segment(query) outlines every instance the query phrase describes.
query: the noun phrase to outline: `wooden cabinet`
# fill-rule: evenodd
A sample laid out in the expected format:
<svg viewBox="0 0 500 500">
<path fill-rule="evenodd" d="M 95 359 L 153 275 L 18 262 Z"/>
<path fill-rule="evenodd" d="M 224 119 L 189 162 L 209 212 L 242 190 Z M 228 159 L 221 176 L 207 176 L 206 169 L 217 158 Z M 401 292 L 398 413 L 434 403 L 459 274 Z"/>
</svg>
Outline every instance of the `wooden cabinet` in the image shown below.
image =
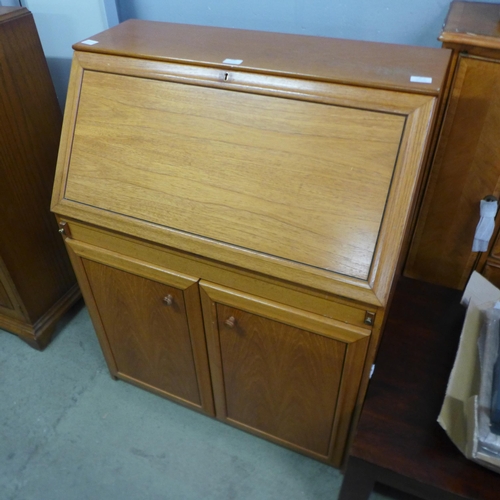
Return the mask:
<svg viewBox="0 0 500 500">
<path fill-rule="evenodd" d="M 50 200 L 56 163 L 62 117 L 46 62 L 31 13 L 23 8 L 0 7 L 0 137 L 0 328 L 16 334 L 34 348 L 43 349 L 49 342 L 58 319 L 81 296 L 65 249 L 57 232 L 57 224 L 50 210 Z"/>
<path fill-rule="evenodd" d="M 449 59 L 449 51 L 142 21 L 129 21 L 76 45 L 52 203 L 62 225 L 65 240 L 112 374 L 215 416 L 221 420 L 337 466 L 341 464 L 365 390 L 411 219 L 431 129 Z M 169 295 L 177 309 L 161 303 Z"/>
<path fill-rule="evenodd" d="M 483 272 L 492 279 L 491 266 L 497 267 L 500 263 L 494 252 L 478 253 L 471 251 L 476 227 L 479 221 L 479 201 L 490 195 L 500 198 L 500 149 L 498 141 L 500 130 L 500 41 L 498 33 L 498 24 L 500 16 L 498 4 L 467 2 L 453 2 L 440 39 L 445 47 L 452 49 L 452 69 L 449 81 L 450 88 L 430 175 L 405 271 L 408 276 L 458 289 L 464 288 L 473 269 Z M 495 284 L 500 285 L 500 281 L 494 279 Z M 493 238 L 490 247 L 495 243 Z"/>
</svg>

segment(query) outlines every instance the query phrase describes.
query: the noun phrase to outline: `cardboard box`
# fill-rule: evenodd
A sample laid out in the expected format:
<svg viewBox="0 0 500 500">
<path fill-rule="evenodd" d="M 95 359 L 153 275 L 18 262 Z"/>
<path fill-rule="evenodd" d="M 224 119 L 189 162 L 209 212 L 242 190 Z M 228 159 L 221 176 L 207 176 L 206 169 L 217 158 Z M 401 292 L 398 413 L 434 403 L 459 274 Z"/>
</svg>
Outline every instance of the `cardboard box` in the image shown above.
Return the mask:
<svg viewBox="0 0 500 500">
<path fill-rule="evenodd" d="M 493 285 L 478 273 L 474 272 L 463 294 L 462 304 L 468 307 L 455 362 L 449 379 L 445 397 L 438 421 L 453 442 L 467 458 L 500 473 L 500 459 L 484 452 L 478 440 L 480 376 L 480 368 L 478 342 L 482 323 L 482 312 L 487 309 L 493 307 L 500 298 L 500 290 Z"/>
</svg>

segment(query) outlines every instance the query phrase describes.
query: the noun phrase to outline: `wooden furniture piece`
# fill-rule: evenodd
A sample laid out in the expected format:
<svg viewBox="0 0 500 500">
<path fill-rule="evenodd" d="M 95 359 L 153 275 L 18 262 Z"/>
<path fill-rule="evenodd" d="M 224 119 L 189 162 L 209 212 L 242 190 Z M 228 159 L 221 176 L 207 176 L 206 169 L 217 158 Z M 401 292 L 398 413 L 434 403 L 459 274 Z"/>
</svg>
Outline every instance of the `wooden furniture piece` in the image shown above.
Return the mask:
<svg viewBox="0 0 500 500">
<path fill-rule="evenodd" d="M 31 13 L 23 8 L 0 7 L 0 104 L 1 108 L 0 135 L 0 328 L 16 334 L 34 348 L 43 349 L 50 340 L 56 323 L 61 316 L 81 295 L 65 249 L 57 232 L 57 224 L 50 210 L 50 201 L 57 156 L 62 117 L 46 62 Z"/>
<path fill-rule="evenodd" d="M 455 358 L 465 311 L 460 304 L 461 293 L 455 290 L 409 279 L 403 278 L 398 285 L 381 344 L 350 454 L 339 500 L 367 500 L 376 482 L 380 483 L 428 500 L 497 500 L 500 489 L 500 475 L 466 459 L 455 446 L 436 421 L 442 405 L 450 372 Z"/>
<path fill-rule="evenodd" d="M 65 240 L 112 375 L 182 403 L 231 424 L 334 465 L 340 466 L 356 411 L 362 401 L 409 221 L 439 94 L 449 60 L 448 51 L 268 33 L 140 21 L 129 21 L 76 45 L 52 205 L 62 225 Z"/>
<path fill-rule="evenodd" d="M 459 1 L 451 4 L 447 20 L 440 38 L 444 47 L 453 50 L 449 94 L 429 180 L 405 270 L 407 276 L 458 289 L 463 289 L 472 271 L 476 269 L 500 286 L 500 220 L 497 216 L 497 227 L 488 252 L 483 253 L 471 252 L 476 227 L 479 221 L 479 201 L 490 194 L 500 199 L 500 148 L 498 140 L 500 133 L 500 4 Z"/>
</svg>

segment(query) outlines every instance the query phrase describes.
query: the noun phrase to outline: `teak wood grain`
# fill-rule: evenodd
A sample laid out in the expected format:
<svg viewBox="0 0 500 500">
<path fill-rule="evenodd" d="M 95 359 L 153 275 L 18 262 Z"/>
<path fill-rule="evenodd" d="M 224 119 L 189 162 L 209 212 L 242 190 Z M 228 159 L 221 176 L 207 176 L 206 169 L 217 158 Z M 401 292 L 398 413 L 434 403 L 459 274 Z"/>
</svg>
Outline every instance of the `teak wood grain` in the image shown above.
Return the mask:
<svg viewBox="0 0 500 500">
<path fill-rule="evenodd" d="M 89 46 L 80 42 L 73 46 L 77 52 L 88 51 L 99 54 L 130 56 L 141 59 L 188 63 L 195 62 L 203 66 L 233 68 L 251 72 L 293 75 L 308 80 L 325 80 L 377 88 L 386 88 L 435 95 L 441 90 L 445 74 L 442 69 L 447 65 L 448 53 L 432 49 L 400 45 L 266 32 L 135 20 L 128 20 L 123 24 L 92 37 L 97 44 Z M 431 83 L 411 82 L 411 76 L 424 76 L 432 79 Z M 241 64 L 223 63 L 226 59 L 242 60 Z"/>
<path fill-rule="evenodd" d="M 80 256 L 93 260 L 97 259 L 101 262 L 131 272 L 138 272 L 136 267 L 129 265 L 137 259 L 142 261 L 140 275 L 163 282 L 162 276 L 168 271 L 168 283 L 175 285 L 172 275 L 172 270 L 190 276 L 198 276 L 210 282 L 233 288 L 239 288 L 259 297 L 315 313 L 327 319 L 331 319 L 366 329 L 365 317 L 367 312 L 376 315 L 377 311 L 375 307 L 357 303 L 342 297 L 334 296 L 312 289 L 306 289 L 290 282 L 285 282 L 266 276 L 258 276 L 244 269 L 236 269 L 229 265 L 148 242 L 137 240 L 125 235 L 107 231 L 71 220 L 70 223 L 73 239 L 67 243 L 77 251 Z M 126 263 L 116 261 L 116 252 L 126 258 Z M 113 257 L 104 259 L 104 253 L 113 252 Z M 143 267 L 143 262 L 148 264 L 147 271 Z"/>
<path fill-rule="evenodd" d="M 342 343 L 254 315 L 241 310 L 218 304 L 217 309 L 218 326 L 226 401 L 226 414 L 228 419 L 258 430 L 327 457 L 338 390 L 345 347 Z M 234 318 L 235 326 L 231 327 L 226 324 L 229 318 Z"/>
<path fill-rule="evenodd" d="M 142 383 L 170 396 L 192 404 L 201 407 L 201 401 L 186 310 L 187 310 L 186 298 L 197 301 L 196 281 L 184 290 L 169 286 L 89 260 L 82 260 L 86 275 L 96 302 L 117 369 L 115 375 L 138 383 Z M 190 294 L 190 287 L 196 288 Z"/>
<path fill-rule="evenodd" d="M 369 332 L 349 332 L 353 329 L 346 324 L 342 332 L 340 324 L 327 335 L 323 332 L 329 325 L 325 319 L 303 311 L 289 308 L 286 318 L 279 314 L 282 306 L 237 291 L 202 281 L 200 287 L 206 328 L 217 417 L 244 429 L 339 466 L 343 457 L 345 442 L 357 393 L 351 389 L 359 380 L 369 338 Z"/>
<path fill-rule="evenodd" d="M 281 77 L 273 81 L 273 89 L 265 90 L 270 77 L 255 75 L 250 87 L 217 79 L 208 70 L 182 66 L 196 87 L 166 83 L 171 77 L 178 83 L 186 83 L 175 75 L 179 68 L 164 63 L 138 64 L 136 59 L 125 59 L 128 70 L 135 67 L 132 79 L 101 74 L 106 68 L 106 59 L 99 55 L 77 54 L 73 67 L 72 79 L 75 83 L 68 106 L 67 116 L 71 116 L 63 133 L 60 163 L 61 174 L 56 179 L 53 202 L 60 214 L 79 217 L 82 210 L 89 221 L 131 234 L 285 279 L 293 272 L 295 281 L 377 305 L 387 302 L 391 279 L 396 267 L 409 218 L 406 207 L 413 204 L 425 151 L 421 146 L 429 135 L 436 99 L 424 96 L 320 83 L 311 85 Z M 341 132 L 323 132 L 322 155 L 316 156 L 318 119 L 312 117 L 283 132 L 264 130 L 259 121 L 245 125 L 247 103 L 259 102 L 268 102 L 279 124 L 303 109 L 330 114 L 326 130 L 332 130 L 332 119 L 338 117 L 344 127 L 363 134 L 369 144 L 354 156 Z M 96 93 L 106 92 L 104 82 L 116 82 L 121 82 L 114 93 L 122 96 L 114 103 L 121 117 L 120 125 L 110 130 L 118 149 L 111 152 L 112 142 L 103 139 L 101 152 L 110 162 L 92 159 L 97 168 L 89 170 L 87 162 L 78 160 L 89 152 L 88 144 L 98 147 L 99 142 L 91 139 L 105 122 L 102 113 L 108 109 L 113 95 L 94 100 Z M 213 97 L 202 101 L 204 105 L 180 117 L 171 112 L 178 124 L 174 137 L 163 118 L 166 110 L 176 108 L 167 98 L 173 90 L 185 109 L 191 109 L 190 99 L 195 94 L 217 96 L 221 105 L 214 107 Z M 217 184 L 212 178 L 221 174 L 212 163 L 193 148 L 210 151 L 228 177 Z M 399 145 L 394 129 L 387 138 L 388 128 L 377 140 L 377 127 L 394 126 L 400 119 Z M 306 263 L 293 254 L 301 249 L 292 243 L 298 239 L 304 240 Z M 313 160 L 298 162 L 294 142 L 304 136 L 301 158 Z M 290 202 L 287 185 L 292 193 L 301 190 L 297 210 Z M 373 161 L 376 170 L 385 171 L 384 177 L 374 179 L 368 172 Z M 220 123 L 209 113 L 227 114 L 226 107 L 231 110 L 230 118 Z M 146 123 L 130 136 L 126 123 Z M 78 177 L 87 174 L 99 177 L 102 167 L 106 169 L 98 182 Z M 359 129 L 360 116 L 377 125 Z M 361 195 L 346 197 L 345 189 L 359 189 Z M 254 133 L 260 142 L 248 144 L 247 132 Z M 360 161 L 368 156 L 366 149 L 376 154 L 360 168 Z M 218 125 L 210 124 L 208 137 L 200 132 L 207 128 L 207 116 Z M 333 250 L 320 243 L 327 236 Z M 150 87 L 152 97 L 138 96 Z M 276 189 L 262 183 L 271 177 Z M 317 174 L 329 184 L 318 186 Z M 303 100 L 327 104 L 331 106 L 316 106 Z M 142 202 L 129 209 L 140 194 Z M 215 94 L 208 86 L 226 90 Z M 309 212 L 315 216 L 300 225 Z M 314 254 L 324 255 L 322 259 L 310 260 Z M 242 169 L 237 161 L 246 166 L 249 161 L 252 168 Z M 177 146 L 179 136 L 184 142 L 185 148 Z M 353 117 L 357 117 L 358 126 L 352 128 Z M 253 95 L 260 80 L 259 95 Z M 177 180 L 173 183 L 167 182 L 168 175 Z M 290 92 L 295 84 L 300 93 Z M 316 217 L 325 224 L 313 224 Z M 189 216 L 198 209 L 196 219 Z M 143 164 L 149 154 L 151 163 Z M 328 185 L 334 193 L 324 192 Z M 139 171 L 142 184 L 135 178 Z M 90 95 L 86 99 L 87 81 Z M 211 179 L 209 184 L 198 179 Z M 95 79 L 104 79 L 96 86 Z"/>
<path fill-rule="evenodd" d="M 405 119 L 401 116 L 211 89 L 147 80 L 130 82 L 128 77 L 87 72 L 84 77 L 65 197 L 69 200 L 163 225 L 168 213 L 168 227 L 364 280 L 368 276 L 396 160 Z"/>
</svg>

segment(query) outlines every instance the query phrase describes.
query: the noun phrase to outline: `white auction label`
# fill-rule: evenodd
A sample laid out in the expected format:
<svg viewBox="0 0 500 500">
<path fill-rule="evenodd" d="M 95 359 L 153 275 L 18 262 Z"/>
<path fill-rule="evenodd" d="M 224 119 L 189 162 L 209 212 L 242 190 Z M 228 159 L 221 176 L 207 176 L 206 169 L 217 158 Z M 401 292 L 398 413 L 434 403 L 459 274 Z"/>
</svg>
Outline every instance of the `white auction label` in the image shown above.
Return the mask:
<svg viewBox="0 0 500 500">
<path fill-rule="evenodd" d="M 417 76 L 411 76 L 410 81 L 414 83 L 424 83 L 428 84 L 432 83 L 432 79 L 431 77 Z"/>
<path fill-rule="evenodd" d="M 223 61 L 224 64 L 239 65 L 243 62 L 243 60 L 237 59 L 232 59 L 228 58 Z"/>
<path fill-rule="evenodd" d="M 87 45 L 94 45 L 99 43 L 99 42 L 95 40 L 88 39 L 83 41 L 80 43 Z"/>
</svg>

